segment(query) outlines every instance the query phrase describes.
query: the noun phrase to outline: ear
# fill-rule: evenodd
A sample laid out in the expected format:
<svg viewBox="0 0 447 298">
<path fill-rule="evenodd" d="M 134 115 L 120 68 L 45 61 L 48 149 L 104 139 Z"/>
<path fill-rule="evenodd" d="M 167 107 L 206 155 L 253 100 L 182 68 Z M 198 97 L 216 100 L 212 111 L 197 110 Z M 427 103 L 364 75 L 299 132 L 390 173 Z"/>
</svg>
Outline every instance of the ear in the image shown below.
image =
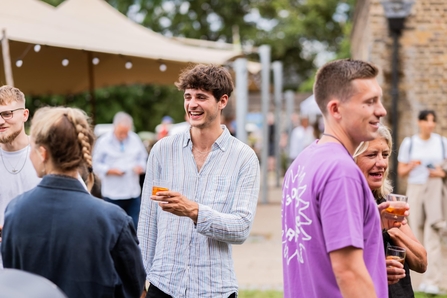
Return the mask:
<svg viewBox="0 0 447 298">
<path fill-rule="evenodd" d="M 330 115 L 337 120 L 340 120 L 342 115 L 341 114 L 341 105 L 339 100 L 335 99 L 331 99 L 328 103 L 327 106 L 327 110 Z"/>
<path fill-rule="evenodd" d="M 29 116 L 29 111 L 30 110 L 27 109 L 23 110 L 23 122 L 26 122 L 28 120 Z"/>
<path fill-rule="evenodd" d="M 42 162 L 46 162 L 47 161 L 49 156 L 48 152 L 46 148 L 42 146 L 39 146 L 37 149 L 38 152 Z"/>
<path fill-rule="evenodd" d="M 227 94 L 223 94 L 218 103 L 219 105 L 219 109 L 223 110 L 226 106 L 228 102 L 229 99 Z"/>
</svg>

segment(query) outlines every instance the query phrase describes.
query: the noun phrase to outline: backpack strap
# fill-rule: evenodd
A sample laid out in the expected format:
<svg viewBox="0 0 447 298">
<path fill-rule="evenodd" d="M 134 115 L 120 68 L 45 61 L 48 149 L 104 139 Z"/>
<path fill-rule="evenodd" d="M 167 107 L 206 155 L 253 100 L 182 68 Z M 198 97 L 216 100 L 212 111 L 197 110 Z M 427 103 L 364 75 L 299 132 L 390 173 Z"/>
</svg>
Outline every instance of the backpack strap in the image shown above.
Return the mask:
<svg viewBox="0 0 447 298">
<path fill-rule="evenodd" d="M 410 136 L 409 139 L 410 139 L 409 150 L 409 160 L 411 160 L 411 154 L 413 142 L 413 136 Z"/>
<path fill-rule="evenodd" d="M 442 136 L 440 136 L 441 142 L 442 151 L 443 161 L 446 157 L 445 154 L 445 150 L 444 137 Z"/>
</svg>

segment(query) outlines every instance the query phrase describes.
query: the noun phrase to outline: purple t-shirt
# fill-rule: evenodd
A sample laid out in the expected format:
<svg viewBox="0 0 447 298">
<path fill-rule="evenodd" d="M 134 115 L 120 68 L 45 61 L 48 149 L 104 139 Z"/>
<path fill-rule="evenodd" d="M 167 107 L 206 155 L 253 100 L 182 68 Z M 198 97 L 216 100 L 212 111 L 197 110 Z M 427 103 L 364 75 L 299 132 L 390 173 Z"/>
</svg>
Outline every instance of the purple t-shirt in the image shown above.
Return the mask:
<svg viewBox="0 0 447 298">
<path fill-rule="evenodd" d="M 364 262 L 371 277 L 378 297 L 388 297 L 387 279 L 379 212 L 371 192 L 363 175 L 351 157 L 343 146 L 337 143 L 328 143 L 317 146 L 318 140 L 304 150 L 292 164 L 285 175 L 283 187 L 282 210 L 282 226 L 284 293 L 284 298 L 315 297 L 342 297 L 333 272 L 328 252 L 351 246 L 363 249 Z"/>
</svg>

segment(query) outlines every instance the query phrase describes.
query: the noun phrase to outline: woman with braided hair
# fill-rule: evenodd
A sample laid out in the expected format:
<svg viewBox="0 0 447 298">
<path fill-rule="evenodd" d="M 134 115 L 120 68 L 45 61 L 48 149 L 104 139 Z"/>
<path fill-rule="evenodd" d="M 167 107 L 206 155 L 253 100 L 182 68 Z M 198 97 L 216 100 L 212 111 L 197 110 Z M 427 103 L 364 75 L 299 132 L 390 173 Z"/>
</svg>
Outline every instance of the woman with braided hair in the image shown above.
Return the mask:
<svg viewBox="0 0 447 298">
<path fill-rule="evenodd" d="M 12 200 L 6 210 L 3 232 L 2 255 L 5 268 L 16 268 L 40 275 L 52 281 L 70 297 L 139 297 L 144 287 L 145 274 L 135 229 L 131 218 L 118 206 L 96 199 L 87 192 L 78 179 L 78 169 L 84 166 L 89 169 L 87 184 L 89 190 L 93 184 L 91 149 L 94 139 L 86 114 L 79 109 L 59 107 L 46 107 L 36 111 L 31 126 L 31 142 L 30 157 L 37 174 L 42 180 L 38 186 Z"/>
</svg>

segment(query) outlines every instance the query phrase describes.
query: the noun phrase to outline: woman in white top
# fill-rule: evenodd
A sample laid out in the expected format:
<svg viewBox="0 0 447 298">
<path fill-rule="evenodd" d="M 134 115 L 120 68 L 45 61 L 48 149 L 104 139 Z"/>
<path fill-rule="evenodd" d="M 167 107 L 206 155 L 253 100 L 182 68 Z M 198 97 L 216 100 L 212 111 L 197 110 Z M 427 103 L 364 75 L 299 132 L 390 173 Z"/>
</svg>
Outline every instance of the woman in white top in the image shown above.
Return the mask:
<svg viewBox="0 0 447 298">
<path fill-rule="evenodd" d="M 405 138 L 400 146 L 398 158 L 398 174 L 402 177 L 408 177 L 407 193 L 410 210 L 409 223 L 416 237 L 426 247 L 428 258 L 428 268 L 423 277 L 419 290 L 428 293 L 437 294 L 447 279 L 447 247 L 443 251 L 441 242 L 447 238 L 446 213 L 443 209 L 447 203 L 442 203 L 443 189 L 443 179 L 447 175 L 440 166 L 447 157 L 447 139 L 433 132 L 436 125 L 436 113 L 432 110 L 424 110 L 419 113 L 418 121 L 419 133 L 410 137 Z"/>
</svg>

